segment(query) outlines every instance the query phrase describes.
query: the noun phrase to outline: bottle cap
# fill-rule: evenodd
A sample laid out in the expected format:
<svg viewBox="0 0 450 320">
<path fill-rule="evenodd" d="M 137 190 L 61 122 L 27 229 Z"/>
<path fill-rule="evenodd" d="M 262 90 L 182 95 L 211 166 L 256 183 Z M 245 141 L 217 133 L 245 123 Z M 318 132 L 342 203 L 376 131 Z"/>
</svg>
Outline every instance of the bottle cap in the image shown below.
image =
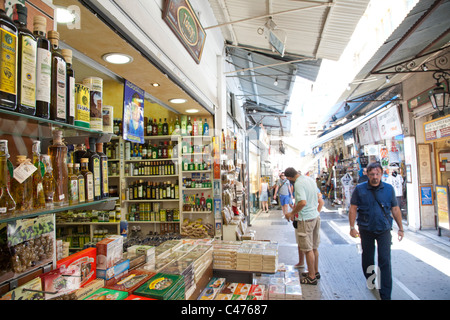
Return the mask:
<svg viewBox="0 0 450 320">
<path fill-rule="evenodd" d="M 0 140 L 0 155 L 4 155 L 9 156 L 8 145 L 8 140 Z"/>
<path fill-rule="evenodd" d="M 47 22 L 46 17 L 37 15 L 33 17 L 33 26 L 35 31 L 40 31 L 45 33 L 46 32 Z"/>
<path fill-rule="evenodd" d="M 88 163 L 89 161 L 89 159 L 87 158 L 81 158 L 81 163 Z"/>
<path fill-rule="evenodd" d="M 72 62 L 72 50 L 68 49 L 61 49 L 61 53 L 66 61 L 66 62 L 71 64 Z"/>
<path fill-rule="evenodd" d="M 13 12 L 12 19 L 14 22 L 18 22 L 22 24 L 27 24 L 27 8 L 23 5 L 19 4 L 15 4 L 13 7 Z"/>
<path fill-rule="evenodd" d="M 48 32 L 48 37 L 49 41 L 51 39 L 59 40 L 59 32 L 55 31 L 56 30 L 52 30 Z"/>
</svg>

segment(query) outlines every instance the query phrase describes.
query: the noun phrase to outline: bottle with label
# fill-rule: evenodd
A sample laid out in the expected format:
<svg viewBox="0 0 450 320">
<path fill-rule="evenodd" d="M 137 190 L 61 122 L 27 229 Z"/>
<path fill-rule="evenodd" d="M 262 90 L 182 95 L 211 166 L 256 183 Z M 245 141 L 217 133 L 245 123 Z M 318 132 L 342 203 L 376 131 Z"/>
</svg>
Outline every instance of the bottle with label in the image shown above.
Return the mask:
<svg viewBox="0 0 450 320">
<path fill-rule="evenodd" d="M 157 136 L 158 134 L 158 127 L 156 118 L 155 117 L 153 122 L 152 129 L 152 136 Z"/>
<path fill-rule="evenodd" d="M 66 70 L 66 111 L 67 123 L 73 125 L 75 120 L 75 76 L 74 71 L 72 65 L 72 50 L 68 49 L 61 49 L 61 53 L 64 58 L 66 62 L 67 69 Z"/>
<path fill-rule="evenodd" d="M 54 196 L 53 203 L 57 205 L 63 205 L 67 204 L 68 198 L 68 181 L 67 158 L 67 146 L 63 143 L 62 138 L 62 131 L 55 129 L 53 132 L 53 145 L 48 147 L 48 153 L 50 157 L 53 170 L 53 176 L 56 182 L 55 194 Z"/>
<path fill-rule="evenodd" d="M 12 195 L 16 204 L 16 211 L 28 211 L 33 209 L 33 188 L 32 177 L 28 176 L 24 181 L 19 181 L 14 177 L 11 181 L 11 189 Z M 15 171 L 21 166 L 27 166 L 26 162 L 30 162 L 25 155 L 17 155 L 17 165 Z"/>
<path fill-rule="evenodd" d="M 170 118 L 170 120 L 168 126 L 168 134 L 171 135 L 172 135 L 174 128 L 174 123 L 173 118 Z"/>
<path fill-rule="evenodd" d="M 158 135 L 163 135 L 163 124 L 161 118 L 159 118 L 159 123 L 157 125 Z"/>
<path fill-rule="evenodd" d="M 37 15 L 33 17 L 34 35 L 37 41 L 37 54 L 36 77 L 36 116 L 49 120 L 51 89 L 51 76 L 52 72 L 51 55 L 51 46 L 50 42 L 46 37 L 46 31 L 47 21 L 45 17 Z"/>
<path fill-rule="evenodd" d="M 32 158 L 33 156 L 32 163 L 36 166 L 37 170 L 33 174 L 32 181 L 33 179 L 33 208 L 38 209 L 45 208 L 45 195 L 43 185 L 43 165 L 40 160 L 40 149 L 41 141 L 34 141 L 32 147 Z"/>
<path fill-rule="evenodd" d="M 147 122 L 146 133 L 147 131 L 146 135 L 148 136 L 152 136 L 153 132 L 152 131 L 153 123 L 152 118 L 149 118 Z"/>
<path fill-rule="evenodd" d="M 18 49 L 17 54 L 18 58 L 17 83 L 17 110 L 18 112 L 30 115 L 35 115 L 36 111 L 36 65 L 37 43 L 36 39 L 31 31 L 27 29 L 27 8 L 24 6 L 16 3 L 13 8 L 13 19 L 18 29 Z"/>
<path fill-rule="evenodd" d="M 69 201 L 69 205 L 73 205 L 78 203 L 79 199 L 78 200 L 79 195 L 78 184 L 78 176 L 74 174 L 74 167 L 73 163 L 69 163 L 67 164 L 68 168 L 68 186 L 69 188 L 68 193 Z"/>
<path fill-rule="evenodd" d="M 211 135 L 209 133 L 209 124 L 207 123 L 207 119 L 205 119 L 205 121 L 203 125 L 203 136 L 207 136 Z"/>
<path fill-rule="evenodd" d="M 208 195 L 208 198 L 206 200 L 206 207 L 208 211 L 212 211 L 213 207 L 213 200 L 212 200 L 210 195 Z"/>
<path fill-rule="evenodd" d="M 0 65 L 0 107 L 6 109 L 13 110 L 16 108 L 17 100 L 16 77 L 17 77 L 17 61 L 16 57 L 17 53 L 17 42 L 18 32 L 17 28 L 11 19 L 6 14 L 4 10 L 0 8 L 0 23 L 1 45 L 0 50 L 1 54 Z"/>
<path fill-rule="evenodd" d="M 85 183 L 84 176 L 81 174 L 80 169 L 80 163 L 75 163 L 74 166 L 74 173 L 77 177 L 78 181 L 78 201 L 79 203 L 83 203 L 86 201 L 85 188 Z M 81 158 L 80 161 L 81 163 Z"/>
<path fill-rule="evenodd" d="M 86 152 L 87 151 L 85 145 L 86 144 L 75 144 L 74 146 L 73 159 L 73 163 L 81 163 L 81 159 Z"/>
<path fill-rule="evenodd" d="M 100 159 L 99 155 L 95 151 L 95 147 L 96 139 L 90 136 L 89 140 L 88 149 L 82 158 L 88 158 L 89 162 L 88 163 L 88 169 L 93 175 L 94 196 L 94 200 L 96 201 L 101 199 L 101 174 Z"/>
<path fill-rule="evenodd" d="M 188 136 L 192 136 L 193 132 L 193 127 L 191 122 L 190 117 L 188 117 L 188 121 L 186 127 L 186 135 Z"/>
<path fill-rule="evenodd" d="M 14 212 L 16 205 L 15 201 L 10 193 L 8 186 L 8 178 L 10 174 L 8 168 L 7 164 L 7 160 L 9 156 L 8 145 L 8 140 L 0 140 L 0 216 L 9 214 Z"/>
<path fill-rule="evenodd" d="M 180 129 L 180 124 L 178 118 L 177 116 L 175 121 L 173 134 L 178 135 L 180 135 L 181 134 Z"/>
<path fill-rule="evenodd" d="M 108 158 L 103 152 L 103 143 L 97 143 L 96 145 L 96 149 L 98 156 L 99 154 L 100 161 L 101 183 L 101 198 L 105 198 L 109 197 L 108 173 Z"/>
<path fill-rule="evenodd" d="M 67 79 L 66 78 L 67 67 L 66 62 L 60 51 L 59 46 L 59 33 L 56 31 L 48 31 L 48 38 L 51 44 L 52 60 L 51 92 L 50 111 L 50 119 L 55 121 L 66 122 L 67 120 L 66 111 L 67 107 L 66 102 L 66 96 L 67 92 L 66 83 Z"/>
<path fill-rule="evenodd" d="M 53 169 L 51 164 L 50 157 L 49 155 L 41 155 L 41 160 L 45 167 L 45 173 L 43 179 L 43 184 L 45 199 L 46 206 L 51 206 L 53 203 L 54 195 L 56 186 L 56 182 L 53 176 Z"/>
<path fill-rule="evenodd" d="M 85 194 L 86 200 L 87 202 L 95 200 L 94 199 L 94 179 L 93 175 L 91 171 L 90 172 L 88 167 L 89 163 L 89 159 L 87 158 L 82 158 L 81 161 L 81 174 L 83 175 L 85 188 Z"/>
<path fill-rule="evenodd" d="M 198 128 L 198 124 L 196 118 L 194 118 L 194 121 L 192 127 L 192 135 L 194 136 L 198 136 L 199 134 Z"/>
<path fill-rule="evenodd" d="M 169 135 L 169 127 L 167 122 L 167 118 L 164 118 L 164 122 L 162 126 L 162 135 Z"/>
</svg>

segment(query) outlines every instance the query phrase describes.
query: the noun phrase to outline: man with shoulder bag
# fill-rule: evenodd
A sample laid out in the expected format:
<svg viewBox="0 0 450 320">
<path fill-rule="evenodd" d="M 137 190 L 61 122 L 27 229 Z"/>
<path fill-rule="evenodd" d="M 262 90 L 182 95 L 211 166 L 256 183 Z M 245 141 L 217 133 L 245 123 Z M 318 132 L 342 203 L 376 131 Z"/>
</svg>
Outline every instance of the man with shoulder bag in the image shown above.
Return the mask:
<svg viewBox="0 0 450 320">
<path fill-rule="evenodd" d="M 399 228 L 398 235 L 398 240 L 401 241 L 404 235 L 401 212 L 397 203 L 394 190 L 391 185 L 381 181 L 383 170 L 379 163 L 372 163 L 368 165 L 367 170 L 369 180 L 357 185 L 352 195 L 350 205 L 349 213 L 350 235 L 353 237 L 360 237 L 361 239 L 363 273 L 367 280 L 367 285 L 369 289 L 375 289 L 375 264 L 374 260 L 375 252 L 375 242 L 376 240 L 378 251 L 378 265 L 380 280 L 378 278 L 380 298 L 383 300 L 390 300 L 392 289 L 391 252 L 392 237 L 391 234 L 393 220 L 395 220 Z M 358 226 L 358 231 L 355 227 L 355 219 Z"/>
</svg>

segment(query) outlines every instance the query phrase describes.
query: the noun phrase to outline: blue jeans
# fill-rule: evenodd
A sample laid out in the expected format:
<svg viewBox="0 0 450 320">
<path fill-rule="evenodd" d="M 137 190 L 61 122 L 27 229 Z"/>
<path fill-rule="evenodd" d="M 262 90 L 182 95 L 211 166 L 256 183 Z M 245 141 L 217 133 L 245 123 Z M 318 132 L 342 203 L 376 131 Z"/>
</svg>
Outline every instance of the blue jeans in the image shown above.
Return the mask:
<svg viewBox="0 0 450 320">
<path fill-rule="evenodd" d="M 359 230 L 361 240 L 362 254 L 362 264 L 363 272 L 366 278 L 367 279 L 374 280 L 374 271 L 375 265 L 374 261 L 375 253 L 375 240 L 377 244 L 379 276 L 379 282 L 380 286 L 379 291 L 381 299 L 386 300 L 391 300 L 392 284 L 391 257 L 391 247 L 392 241 L 391 230 L 388 230 L 381 233 L 376 233 L 365 230 Z"/>
</svg>

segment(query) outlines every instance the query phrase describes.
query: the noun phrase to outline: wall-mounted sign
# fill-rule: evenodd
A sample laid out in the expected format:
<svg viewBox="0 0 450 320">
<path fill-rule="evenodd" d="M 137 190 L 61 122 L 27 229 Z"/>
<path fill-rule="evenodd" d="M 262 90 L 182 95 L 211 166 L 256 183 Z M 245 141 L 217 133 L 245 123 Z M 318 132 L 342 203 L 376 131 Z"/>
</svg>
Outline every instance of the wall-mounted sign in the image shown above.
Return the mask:
<svg viewBox="0 0 450 320">
<path fill-rule="evenodd" d="M 162 18 L 178 38 L 198 65 L 200 62 L 204 45 L 205 44 L 206 34 L 188 0 L 166 0 L 163 12 Z"/>
<path fill-rule="evenodd" d="M 430 121 L 424 123 L 424 127 L 425 139 L 427 141 L 431 141 L 440 139 L 445 138 L 450 136 L 450 115 L 447 115 L 447 116 Z"/>
<path fill-rule="evenodd" d="M 449 228 L 449 203 L 448 188 L 445 186 L 441 186 L 437 185 L 436 188 L 436 200 L 438 212 L 438 220 L 439 226 L 445 228 Z"/>
<path fill-rule="evenodd" d="M 424 205 L 432 205 L 434 204 L 433 201 L 432 186 L 421 186 L 420 188 L 421 200 L 421 204 Z"/>
</svg>

